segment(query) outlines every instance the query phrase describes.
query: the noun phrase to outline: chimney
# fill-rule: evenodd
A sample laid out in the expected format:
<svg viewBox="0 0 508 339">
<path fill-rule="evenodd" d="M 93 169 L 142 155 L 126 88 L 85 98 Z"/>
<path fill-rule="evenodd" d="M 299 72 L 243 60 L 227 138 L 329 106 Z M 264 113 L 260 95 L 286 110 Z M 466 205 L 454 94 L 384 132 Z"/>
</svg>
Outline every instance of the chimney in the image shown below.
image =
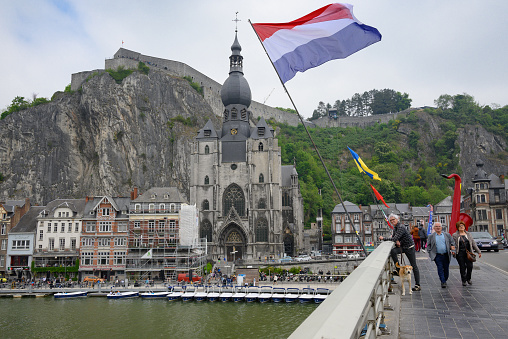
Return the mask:
<svg viewBox="0 0 508 339">
<path fill-rule="evenodd" d="M 85 201 L 87 204 L 90 198 L 89 197 L 89 196 L 87 196 L 85 197 Z"/>
<path fill-rule="evenodd" d="M 134 187 L 133 192 L 133 198 L 132 200 L 136 199 L 138 196 L 138 188 L 136 187 Z"/>
</svg>

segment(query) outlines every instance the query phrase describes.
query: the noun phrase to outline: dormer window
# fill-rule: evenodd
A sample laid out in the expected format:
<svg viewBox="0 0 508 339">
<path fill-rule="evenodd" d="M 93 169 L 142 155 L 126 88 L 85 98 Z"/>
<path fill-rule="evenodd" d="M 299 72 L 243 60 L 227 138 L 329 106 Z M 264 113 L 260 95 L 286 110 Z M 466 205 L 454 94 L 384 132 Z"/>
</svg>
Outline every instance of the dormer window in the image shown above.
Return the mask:
<svg viewBox="0 0 508 339">
<path fill-rule="evenodd" d="M 157 195 L 155 193 L 151 195 L 151 199 L 155 199 Z"/>
<path fill-rule="evenodd" d="M 265 127 L 258 127 L 258 136 L 264 136 L 265 134 Z"/>
<path fill-rule="evenodd" d="M 165 194 L 164 197 L 164 199 L 169 199 L 169 194 Z"/>
<path fill-rule="evenodd" d="M 206 137 L 210 137 L 211 133 L 211 130 L 204 130 L 204 136 Z"/>
</svg>

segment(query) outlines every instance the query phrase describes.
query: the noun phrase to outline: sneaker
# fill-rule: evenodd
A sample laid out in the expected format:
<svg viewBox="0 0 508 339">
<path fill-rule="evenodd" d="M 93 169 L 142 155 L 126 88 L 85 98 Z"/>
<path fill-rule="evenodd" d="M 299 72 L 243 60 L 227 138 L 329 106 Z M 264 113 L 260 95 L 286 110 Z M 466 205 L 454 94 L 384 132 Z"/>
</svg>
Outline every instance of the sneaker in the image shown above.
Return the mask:
<svg viewBox="0 0 508 339">
<path fill-rule="evenodd" d="M 462 281 L 462 286 L 466 286 L 466 281 Z"/>
<path fill-rule="evenodd" d="M 470 285 L 472 285 L 472 281 L 471 280 L 467 280 L 467 283 Z"/>
<path fill-rule="evenodd" d="M 415 285 L 412 289 L 412 291 L 421 291 L 421 289 L 420 285 Z"/>
<path fill-rule="evenodd" d="M 447 286 L 446 282 L 442 283 L 441 282 L 441 287 L 444 288 L 448 287 Z"/>
<path fill-rule="evenodd" d="M 423 254 L 424 253 L 427 253 L 425 249 L 422 249 Z"/>
</svg>

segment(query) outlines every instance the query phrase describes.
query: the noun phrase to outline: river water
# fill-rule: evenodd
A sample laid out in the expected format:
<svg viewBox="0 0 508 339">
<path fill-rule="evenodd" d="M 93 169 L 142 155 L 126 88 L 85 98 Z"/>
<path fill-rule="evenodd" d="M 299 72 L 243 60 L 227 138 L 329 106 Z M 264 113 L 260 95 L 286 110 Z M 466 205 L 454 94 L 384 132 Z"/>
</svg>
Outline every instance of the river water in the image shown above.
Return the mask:
<svg viewBox="0 0 508 339">
<path fill-rule="evenodd" d="M 241 303 L 225 302 L 170 302 L 165 299 L 153 300 L 144 300 L 140 298 L 113 300 L 101 297 L 92 297 L 76 299 L 53 299 L 53 297 L 39 298 L 0 298 L 0 338 L 167 338 L 286 338 L 317 308 L 316 304 L 284 303 Z"/>
</svg>

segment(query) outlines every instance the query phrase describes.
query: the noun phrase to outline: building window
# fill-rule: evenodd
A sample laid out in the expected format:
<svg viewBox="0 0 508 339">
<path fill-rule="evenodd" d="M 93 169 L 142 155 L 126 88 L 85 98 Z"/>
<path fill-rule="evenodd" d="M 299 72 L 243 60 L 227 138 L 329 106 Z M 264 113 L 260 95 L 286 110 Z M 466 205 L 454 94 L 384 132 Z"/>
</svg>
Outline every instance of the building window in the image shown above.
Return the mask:
<svg viewBox="0 0 508 339">
<path fill-rule="evenodd" d="M 291 199 L 289 194 L 286 190 L 282 195 L 282 206 L 289 207 L 291 206 Z"/>
<path fill-rule="evenodd" d="M 504 218 L 503 217 L 502 209 L 497 209 L 495 210 L 496 218 L 497 219 L 499 220 Z"/>
<path fill-rule="evenodd" d="M 118 223 L 118 232 L 127 232 L 128 224 L 127 226 L 127 221 L 123 221 Z"/>
<path fill-rule="evenodd" d="M 228 121 L 229 112 L 226 108 L 223 113 L 224 121 Z"/>
<path fill-rule="evenodd" d="M 205 154 L 209 154 L 210 152 L 209 147 L 207 144 L 205 147 Z"/>
<path fill-rule="evenodd" d="M 77 243 L 76 238 L 71 238 L 71 250 L 74 251 L 76 250 L 76 245 Z"/>
<path fill-rule="evenodd" d="M 83 238 L 82 241 L 82 246 L 85 247 L 93 247 L 94 243 L 94 238 L 86 237 L 88 238 Z"/>
<path fill-rule="evenodd" d="M 440 219 L 441 224 L 444 225 L 446 220 L 444 216 L 441 216 Z"/>
<path fill-rule="evenodd" d="M 65 233 L 65 223 L 62 222 L 61 225 L 61 233 Z"/>
<path fill-rule="evenodd" d="M 265 209 L 266 207 L 266 200 L 263 198 L 261 198 L 258 203 L 258 209 Z"/>
<path fill-rule="evenodd" d="M 75 232 L 78 233 L 79 231 L 79 223 L 75 223 Z"/>
<path fill-rule="evenodd" d="M 111 244 L 110 238 L 98 238 L 98 246 L 101 247 L 110 247 L 110 242 Z"/>
<path fill-rule="evenodd" d="M 12 249 L 14 250 L 18 250 L 29 249 L 30 245 L 30 240 L 13 240 Z"/>
<path fill-rule="evenodd" d="M 487 211 L 485 210 L 477 210 L 478 220 L 488 220 L 487 217 Z"/>
<path fill-rule="evenodd" d="M 247 111 L 244 107 L 241 111 L 241 119 L 243 120 L 247 120 Z"/>
<path fill-rule="evenodd" d="M 148 223 L 148 231 L 152 233 L 155 231 L 155 220 L 149 220 Z"/>
<path fill-rule="evenodd" d="M 68 223 L 68 232 L 71 233 L 72 231 L 72 223 Z"/>
<path fill-rule="evenodd" d="M 140 221 L 134 221 L 134 228 L 140 228 Z"/>
<path fill-rule="evenodd" d="M 176 212 L 176 208 L 175 204 L 170 204 L 170 213 L 174 213 Z"/>
<path fill-rule="evenodd" d="M 165 226 L 166 224 L 164 220 L 159 220 L 158 222 L 158 226 L 159 232 L 164 232 L 165 230 Z"/>
<path fill-rule="evenodd" d="M 497 236 L 499 236 L 499 237 L 503 236 L 504 232 L 503 226 L 502 224 L 498 224 L 497 227 Z"/>
<path fill-rule="evenodd" d="M 52 230 L 51 223 L 48 223 L 48 224 L 47 228 L 48 226 L 47 231 L 49 233 L 51 233 L 51 228 Z"/>
<path fill-rule="evenodd" d="M 118 237 L 114 238 L 114 245 L 117 246 L 126 246 L 127 242 L 127 238 L 123 237 Z"/>
<path fill-rule="evenodd" d="M 200 238 L 206 238 L 207 242 L 212 242 L 212 226 L 209 220 L 206 219 L 202 221 L 201 226 L 200 234 Z"/>
<path fill-rule="evenodd" d="M 261 141 L 258 145 L 258 151 L 263 151 L 263 149 L 264 147 L 262 142 Z"/>
<path fill-rule="evenodd" d="M 1 231 L 0 233 L 1 235 L 5 235 L 6 233 L 6 224 L 2 224 L 1 227 Z"/>
<path fill-rule="evenodd" d="M 44 231 L 41 229 L 39 233 L 39 240 L 43 240 L 44 235 Z"/>
<path fill-rule="evenodd" d="M 5 265 L 5 259 L 3 255 L 0 255 L 0 267 L 4 267 Z"/>
<path fill-rule="evenodd" d="M 59 250 L 63 251 L 65 248 L 65 238 L 60 238 L 59 241 Z"/>
<path fill-rule="evenodd" d="M 141 204 L 137 203 L 136 203 L 134 208 L 136 213 L 139 213 L 141 210 Z"/>
<path fill-rule="evenodd" d="M 264 136 L 265 134 L 265 127 L 258 127 L 258 136 Z"/>
<path fill-rule="evenodd" d="M 244 194 L 242 190 L 238 185 L 232 183 L 225 191 L 223 196 L 224 216 L 227 216 L 233 207 L 240 217 L 245 215 L 245 201 Z"/>
<path fill-rule="evenodd" d="M 155 211 L 155 205 L 151 203 L 150 205 L 149 203 L 149 211 L 150 213 L 154 213 Z"/>
<path fill-rule="evenodd" d="M 100 221 L 99 224 L 99 232 L 111 232 L 112 228 L 111 227 L 112 223 L 109 221 Z"/>
<path fill-rule="evenodd" d="M 255 233 L 256 237 L 256 242 L 268 242 L 268 224 L 266 220 L 267 219 L 262 218 L 257 221 Z"/>
<path fill-rule="evenodd" d="M 98 252 L 98 265 L 109 265 L 109 252 Z"/>
<path fill-rule="evenodd" d="M 170 231 L 174 231 L 176 228 L 176 220 L 169 220 L 169 227 Z"/>
<path fill-rule="evenodd" d="M 479 225 L 477 226 L 478 230 L 478 231 L 483 232 L 488 232 L 488 225 Z"/>
<path fill-rule="evenodd" d="M 81 255 L 81 263 L 84 265 L 90 266 L 88 265 L 93 265 L 93 252 L 82 252 Z"/>
<path fill-rule="evenodd" d="M 204 184 L 207 185 L 209 185 L 209 177 L 207 176 L 205 176 L 204 180 Z"/>
<path fill-rule="evenodd" d="M 48 250 L 49 249 L 51 251 L 53 251 L 55 246 L 55 242 L 54 238 L 49 238 Z"/>
<path fill-rule="evenodd" d="M 54 234 L 55 233 L 59 232 L 58 231 L 58 223 L 55 223 L 53 227 Z"/>
<path fill-rule="evenodd" d="M 238 113 L 236 108 L 233 107 L 231 111 L 231 116 L 232 120 L 236 120 L 237 118 L 237 113 Z"/>
<path fill-rule="evenodd" d="M 204 136 L 206 137 L 210 137 L 211 135 L 211 130 L 204 130 Z"/>
<path fill-rule="evenodd" d="M 109 216 L 110 214 L 110 209 L 108 208 L 103 208 L 102 211 L 102 215 L 105 216 Z"/>
<path fill-rule="evenodd" d="M 165 204 L 159 204 L 159 212 L 163 212 L 162 213 L 166 212 L 166 208 Z"/>
<path fill-rule="evenodd" d="M 353 217 L 354 217 L 354 221 L 357 222 L 359 221 L 359 215 L 358 214 L 354 214 Z"/>
<path fill-rule="evenodd" d="M 5 239 L 2 239 L 1 246 L 1 250 L 6 250 L 7 248 L 7 241 L 9 240 Z"/>
<path fill-rule="evenodd" d="M 209 210 L 209 202 L 208 200 L 204 200 L 202 204 L 202 210 L 205 211 Z"/>
<path fill-rule="evenodd" d="M 123 252 L 116 252 L 115 250 L 114 255 L 114 260 L 113 264 L 116 265 L 125 265 L 126 261 L 126 252 L 122 251 Z"/>
<path fill-rule="evenodd" d="M 264 183 L 264 177 L 262 173 L 259 175 L 259 183 Z"/>
<path fill-rule="evenodd" d="M 96 223 L 94 222 L 87 222 L 86 225 L 86 232 L 95 232 L 96 230 Z"/>
</svg>

